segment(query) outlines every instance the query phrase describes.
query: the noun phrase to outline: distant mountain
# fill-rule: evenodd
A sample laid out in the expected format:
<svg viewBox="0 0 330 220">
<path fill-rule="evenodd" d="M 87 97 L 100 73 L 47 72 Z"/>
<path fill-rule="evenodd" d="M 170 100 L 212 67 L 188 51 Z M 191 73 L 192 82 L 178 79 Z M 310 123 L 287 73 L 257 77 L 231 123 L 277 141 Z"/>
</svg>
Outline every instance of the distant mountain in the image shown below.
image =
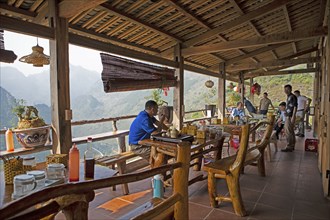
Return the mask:
<svg viewBox="0 0 330 220">
<path fill-rule="evenodd" d="M 12 127 L 17 124 L 17 117 L 12 113 L 12 109 L 16 104 L 16 100 L 14 96 L 13 96 L 7 91 L 1 87 L 0 88 L 0 99 L 1 103 L 0 108 L 0 126 L 1 130 L 3 127 Z"/>
</svg>

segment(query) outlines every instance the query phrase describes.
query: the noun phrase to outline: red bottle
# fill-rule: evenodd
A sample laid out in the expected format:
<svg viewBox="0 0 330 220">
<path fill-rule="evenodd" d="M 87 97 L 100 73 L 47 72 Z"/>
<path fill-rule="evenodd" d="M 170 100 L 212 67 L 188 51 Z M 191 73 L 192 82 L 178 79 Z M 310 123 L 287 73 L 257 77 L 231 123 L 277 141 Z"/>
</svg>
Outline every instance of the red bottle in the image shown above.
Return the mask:
<svg viewBox="0 0 330 220">
<path fill-rule="evenodd" d="M 72 182 L 79 181 L 79 151 L 76 145 L 77 144 L 73 144 L 72 148 L 70 149 L 69 156 L 69 181 Z"/>
</svg>

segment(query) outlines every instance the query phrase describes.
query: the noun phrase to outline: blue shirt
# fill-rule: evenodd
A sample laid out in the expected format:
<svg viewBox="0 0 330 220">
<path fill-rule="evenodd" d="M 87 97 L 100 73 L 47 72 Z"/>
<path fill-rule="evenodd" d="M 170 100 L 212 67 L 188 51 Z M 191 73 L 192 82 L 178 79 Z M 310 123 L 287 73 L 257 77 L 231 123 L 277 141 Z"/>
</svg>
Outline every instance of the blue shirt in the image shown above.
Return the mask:
<svg viewBox="0 0 330 220">
<path fill-rule="evenodd" d="M 239 116 L 241 120 L 245 115 L 244 110 L 245 109 L 240 109 L 234 108 L 232 111 L 231 115 L 233 118 L 237 116 Z"/>
<path fill-rule="evenodd" d="M 152 132 L 156 130 L 157 130 L 154 124 L 156 121 L 157 120 L 153 117 L 150 117 L 146 111 L 141 111 L 132 123 L 130 127 L 129 136 L 129 144 L 138 144 L 138 143 L 140 140 L 149 139 Z"/>
</svg>

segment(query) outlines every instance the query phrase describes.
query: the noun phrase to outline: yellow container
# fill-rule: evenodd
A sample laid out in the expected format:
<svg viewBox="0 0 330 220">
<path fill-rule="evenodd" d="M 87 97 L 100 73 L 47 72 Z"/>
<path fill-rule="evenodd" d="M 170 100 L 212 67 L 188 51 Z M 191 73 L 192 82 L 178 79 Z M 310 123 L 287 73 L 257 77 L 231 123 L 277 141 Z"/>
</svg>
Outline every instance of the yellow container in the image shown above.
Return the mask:
<svg viewBox="0 0 330 220">
<path fill-rule="evenodd" d="M 182 134 L 187 134 L 187 131 L 188 129 L 185 125 L 183 128 L 182 126 L 181 133 Z"/>
<path fill-rule="evenodd" d="M 187 134 L 190 135 L 196 136 L 194 135 L 196 135 L 196 131 L 198 130 L 195 129 L 187 129 Z"/>
<path fill-rule="evenodd" d="M 221 124 L 221 119 L 216 118 L 212 118 L 211 120 L 211 124 Z"/>
<path fill-rule="evenodd" d="M 196 138 L 199 139 L 205 139 L 206 137 L 206 132 L 201 130 L 197 130 L 197 133 Z"/>
<path fill-rule="evenodd" d="M 229 122 L 228 118 L 226 116 L 223 120 L 223 124 L 228 124 Z"/>
</svg>

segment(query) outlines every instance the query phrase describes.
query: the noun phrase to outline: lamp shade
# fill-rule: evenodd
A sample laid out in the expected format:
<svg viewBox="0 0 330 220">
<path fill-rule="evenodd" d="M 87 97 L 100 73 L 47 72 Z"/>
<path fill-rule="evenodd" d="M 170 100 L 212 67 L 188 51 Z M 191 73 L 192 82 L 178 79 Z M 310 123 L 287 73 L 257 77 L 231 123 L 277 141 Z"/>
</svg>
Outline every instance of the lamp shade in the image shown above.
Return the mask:
<svg viewBox="0 0 330 220">
<path fill-rule="evenodd" d="M 44 65 L 49 65 L 50 61 L 49 60 L 50 57 L 44 54 L 43 51 L 44 49 L 37 44 L 37 45 L 32 47 L 32 53 L 28 55 L 24 56 L 19 59 L 19 61 L 24 62 L 29 64 L 33 64 L 33 66 L 37 67 L 41 67 Z"/>
<path fill-rule="evenodd" d="M 209 88 L 212 88 L 214 86 L 214 82 L 211 80 L 209 80 L 205 82 L 205 86 Z"/>
</svg>

